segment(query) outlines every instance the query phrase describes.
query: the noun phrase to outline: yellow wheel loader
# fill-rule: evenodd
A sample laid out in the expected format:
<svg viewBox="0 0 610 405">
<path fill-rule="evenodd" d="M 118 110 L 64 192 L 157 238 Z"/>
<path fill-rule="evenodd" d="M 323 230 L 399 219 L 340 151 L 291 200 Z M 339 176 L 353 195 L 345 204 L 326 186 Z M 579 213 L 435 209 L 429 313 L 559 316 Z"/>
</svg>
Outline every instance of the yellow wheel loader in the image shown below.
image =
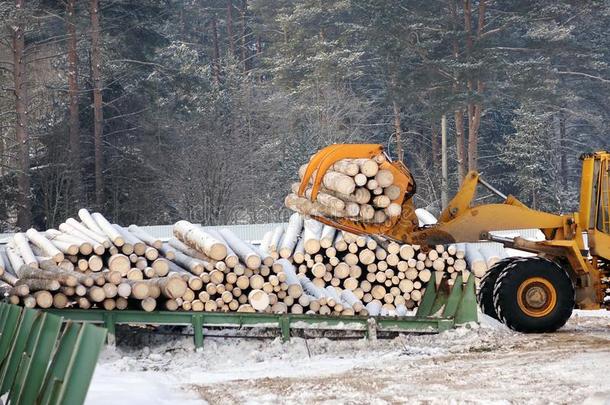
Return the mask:
<svg viewBox="0 0 610 405">
<path fill-rule="evenodd" d="M 475 172 L 468 173 L 457 193 L 441 214 L 436 224 L 420 228 L 412 199 L 417 186 L 409 170 L 401 162 L 386 160 L 380 167 L 392 171 L 395 183 L 401 190 L 399 197 L 392 202 L 402 205 L 402 215 L 379 224 L 357 222 L 344 218 L 316 217 L 319 221 L 352 233 L 375 235 L 405 243 L 427 246 L 460 242 L 497 241 L 508 247 L 533 253 L 537 256 L 506 258 L 490 268 L 480 284 L 478 300 L 483 312 L 501 321 L 514 330 L 525 332 L 550 332 L 561 328 L 569 318 L 574 307 L 582 309 L 599 309 L 604 302 L 604 287 L 602 281 L 610 271 L 610 152 L 599 152 L 583 155 L 579 212 L 564 214 L 547 213 L 531 209 L 514 197 L 502 194 Z M 371 158 L 384 152 L 382 146 L 375 144 L 337 144 L 323 149 L 313 156 L 301 181 L 299 193 L 302 197 L 306 188 L 312 184 L 310 198 L 315 201 L 325 172 L 339 160 L 347 158 Z M 536 242 L 517 237 L 513 239 L 493 237 L 492 230 L 540 229 L 545 234 L 545 240 Z M 502 203 L 473 205 L 478 184 L 502 198 Z"/>
</svg>

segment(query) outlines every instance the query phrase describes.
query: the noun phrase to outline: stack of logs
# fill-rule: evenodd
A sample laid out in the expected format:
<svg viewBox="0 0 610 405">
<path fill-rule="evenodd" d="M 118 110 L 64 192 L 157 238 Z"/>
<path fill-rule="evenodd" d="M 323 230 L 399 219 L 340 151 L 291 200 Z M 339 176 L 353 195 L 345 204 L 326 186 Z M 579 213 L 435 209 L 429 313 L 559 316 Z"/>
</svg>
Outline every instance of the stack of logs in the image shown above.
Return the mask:
<svg viewBox="0 0 610 405">
<path fill-rule="evenodd" d="M 0 293 L 14 303 L 30 307 L 126 309 L 259 312 L 349 315 L 402 315 L 417 307 L 432 273 L 437 272 L 437 281 L 444 277 L 451 281 L 461 272 L 466 271 L 465 252 L 456 245 L 435 247 L 431 249 L 382 241 L 341 232 L 295 213 L 288 223 L 267 233 L 259 246 L 240 240 L 230 229 L 204 229 L 183 220 L 174 224 L 174 238 L 164 243 L 134 225 L 126 228 L 109 222 L 103 215 L 82 209 L 78 213 L 79 220 L 70 217 L 56 229 L 40 232 L 33 229 L 15 235 L 4 251 L 0 251 Z"/>
<path fill-rule="evenodd" d="M 261 243 L 261 249 L 276 258 L 291 261 L 296 268 L 298 277 L 306 293 L 316 298 L 340 298 L 337 306 L 330 307 L 331 313 L 346 313 L 344 304 L 348 304 L 347 313 L 359 313 L 361 309 L 372 315 L 404 315 L 418 306 L 432 273 L 436 272 L 436 281 L 447 277 L 450 285 L 458 275 L 467 272 L 464 250 L 457 245 L 439 246 L 425 250 L 419 246 L 389 242 L 342 232 L 311 219 L 305 219 L 297 212 L 291 216 L 287 226 L 279 226 L 265 235 Z"/>
<path fill-rule="evenodd" d="M 394 177 L 391 171 L 382 168 L 387 159 L 383 153 L 371 159 L 343 159 L 335 163 L 323 176 L 321 187 L 315 201 L 311 201 L 312 187 L 306 189 L 302 198 L 298 196 L 299 183 L 293 183 L 292 188 L 292 193 L 286 197 L 285 204 L 288 208 L 304 215 L 340 218 L 348 218 L 358 222 L 373 223 L 382 223 L 389 219 L 395 218 L 401 215 L 401 188 L 394 184 Z M 299 168 L 299 177 L 303 179 L 307 166 L 307 163 Z"/>
</svg>

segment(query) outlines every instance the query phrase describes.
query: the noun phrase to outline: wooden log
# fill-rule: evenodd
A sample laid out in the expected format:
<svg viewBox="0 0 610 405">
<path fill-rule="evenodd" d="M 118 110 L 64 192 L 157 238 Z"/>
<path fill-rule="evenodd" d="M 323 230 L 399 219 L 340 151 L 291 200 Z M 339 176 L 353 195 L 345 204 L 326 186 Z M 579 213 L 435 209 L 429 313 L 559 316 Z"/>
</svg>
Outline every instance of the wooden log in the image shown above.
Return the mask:
<svg viewBox="0 0 610 405">
<path fill-rule="evenodd" d="M 175 249 L 168 243 L 163 243 L 162 247 L 158 250 L 169 260 L 174 260 L 175 256 L 176 249 Z"/>
<path fill-rule="evenodd" d="M 132 224 L 127 228 L 129 232 L 142 241 L 158 250 L 163 247 L 163 242 L 159 239 L 153 236 L 141 228 L 136 225 Z"/>
<path fill-rule="evenodd" d="M 340 294 L 340 298 L 346 303 L 348 304 L 350 308 L 354 310 L 356 312 L 360 312 L 363 308 L 364 310 L 364 304 L 356 297 L 352 291 L 348 290 L 342 290 Z"/>
<path fill-rule="evenodd" d="M 321 248 L 320 241 L 321 233 L 322 235 L 323 224 L 313 219 L 306 219 L 304 222 L 304 230 L 303 234 L 304 244 L 304 249 L 306 253 L 310 254 L 314 254 L 318 252 Z"/>
<path fill-rule="evenodd" d="M 303 220 L 302 216 L 298 213 L 293 213 L 290 218 L 283 237 L 278 249 L 279 255 L 283 258 L 287 258 L 291 256 L 297 244 L 299 236 L 301 232 L 303 225 Z"/>
<path fill-rule="evenodd" d="M 379 316 L 381 312 L 382 304 L 379 300 L 375 299 L 366 304 L 365 308 L 370 316 Z"/>
<path fill-rule="evenodd" d="M 37 306 L 44 309 L 49 308 L 53 305 L 53 298 L 52 294 L 48 291 L 44 290 L 40 290 L 33 293 L 32 296 L 35 298 L 36 302 L 36 306 Z"/>
<path fill-rule="evenodd" d="M 12 240 L 17 251 L 24 263 L 30 267 L 38 268 L 38 262 L 28 242 L 28 239 L 24 233 L 19 232 L 14 235 Z"/>
<path fill-rule="evenodd" d="M 116 308 L 118 310 L 125 310 L 128 306 L 128 301 L 126 298 L 122 297 L 117 297 L 115 298 Z"/>
<path fill-rule="evenodd" d="M 131 296 L 132 292 L 132 288 L 128 281 L 120 282 L 117 285 L 117 294 L 119 297 L 128 298 Z"/>
<path fill-rule="evenodd" d="M 390 185 L 384 189 L 384 195 L 385 195 L 392 201 L 393 201 L 397 200 L 400 196 L 401 190 L 399 186 L 395 185 Z"/>
<path fill-rule="evenodd" d="M 415 249 L 410 245 L 405 244 L 400 246 L 399 254 L 402 259 L 407 260 L 411 259 L 415 257 Z"/>
<path fill-rule="evenodd" d="M 338 172 L 328 171 L 324 175 L 322 182 L 325 188 L 344 194 L 350 194 L 354 192 L 356 186 L 354 181 L 352 177 L 346 175 Z"/>
<path fill-rule="evenodd" d="M 114 309 L 115 305 L 114 299 L 117 295 L 117 286 L 108 283 L 104 285 L 103 284 L 102 288 L 104 291 L 106 298 L 103 302 L 110 301 L 111 299 L 112 303 L 108 303 L 105 305 L 103 304 L 106 309 L 106 305 L 110 305 L 109 308 Z"/>
<path fill-rule="evenodd" d="M 150 312 L 154 311 L 157 305 L 157 301 L 154 298 L 148 297 L 141 301 L 141 308 L 146 312 Z M 176 307 L 174 310 L 177 309 Z"/>
<path fill-rule="evenodd" d="M 326 192 L 326 190 L 320 190 L 317 195 L 315 201 L 328 209 L 332 211 L 342 211 L 345 207 L 345 201 L 340 198 L 335 196 L 330 192 Z M 308 200 L 312 201 L 312 188 L 307 188 L 304 193 L 304 197 Z M 298 195 L 298 191 L 300 187 L 300 183 L 293 183 L 291 187 L 292 192 L 296 195 Z"/>
<path fill-rule="evenodd" d="M 152 279 L 157 285 L 160 289 L 162 294 L 166 297 L 171 298 L 177 298 L 182 296 L 188 287 L 187 283 L 179 277 L 164 277 L 162 278 Z"/>
<path fill-rule="evenodd" d="M 81 220 L 84 226 L 90 229 L 91 231 L 96 233 L 101 236 L 104 236 L 105 234 L 101 227 L 97 224 L 95 220 L 87 209 L 83 208 L 78 211 L 78 216 Z"/>
<path fill-rule="evenodd" d="M 225 245 L 227 250 L 227 254 L 224 261 L 229 268 L 233 268 L 239 264 L 239 258 L 230 245 L 226 240 L 222 234 L 215 229 L 209 227 L 206 231 L 213 237 Z"/>
<path fill-rule="evenodd" d="M 391 218 L 394 218 L 400 216 L 402 209 L 400 205 L 396 203 L 391 203 L 384 211 L 387 216 Z"/>
<path fill-rule="evenodd" d="M 279 258 L 279 247 L 283 238 L 285 230 L 285 225 L 280 225 L 274 228 L 268 248 L 270 252 L 274 257 L 275 259 Z"/>
<path fill-rule="evenodd" d="M 260 311 L 264 311 L 269 305 L 269 295 L 265 292 L 259 289 L 253 289 L 248 295 L 248 302 L 255 310 Z"/>
<path fill-rule="evenodd" d="M 133 253 L 139 256 L 143 256 L 145 252 L 147 247 L 146 243 L 137 238 L 134 234 L 130 232 L 125 228 L 120 225 L 116 224 L 111 224 L 120 234 L 124 238 L 124 245 L 130 244 L 133 248 Z"/>
<path fill-rule="evenodd" d="M 206 270 L 210 271 L 214 269 L 210 264 L 191 257 L 187 256 L 180 252 L 176 252 L 174 261 L 181 266 L 189 271 L 195 275 L 200 275 Z"/>
<path fill-rule="evenodd" d="M 350 159 L 341 159 L 332 166 L 332 170 L 352 177 L 356 176 L 359 172 L 359 167 L 357 163 Z"/>
<path fill-rule="evenodd" d="M 250 269 L 257 269 L 262 265 L 262 260 L 258 253 L 253 249 L 248 244 L 237 237 L 232 231 L 227 228 L 219 229 L 220 234 L 231 248 L 238 256 L 243 263 Z"/>
<path fill-rule="evenodd" d="M 43 252 L 45 256 L 51 257 L 56 263 L 58 263 L 64 260 L 64 254 L 43 235 L 36 230 L 31 228 L 26 231 L 27 238 Z"/>
<path fill-rule="evenodd" d="M 97 254 L 103 254 L 105 250 L 111 247 L 112 243 L 107 237 L 98 235 L 87 228 L 72 218 L 68 218 L 66 222 L 59 225 L 59 230 L 70 236 L 76 237 L 84 240 L 92 245 L 93 251 Z"/>
<path fill-rule="evenodd" d="M 116 247 L 122 247 L 125 242 L 125 239 L 121 232 L 116 229 L 101 213 L 96 212 L 91 215 L 97 225 L 112 242 Z"/>
<path fill-rule="evenodd" d="M 487 269 L 487 265 L 485 259 L 475 244 L 466 244 L 466 253 L 465 258 L 468 264 L 468 267 L 473 274 L 477 277 L 482 277 L 486 273 Z M 455 263 L 454 266 L 455 269 Z"/>
<path fill-rule="evenodd" d="M 490 268 L 502 259 L 502 254 L 495 250 L 493 244 L 488 246 L 481 246 L 479 249 L 480 254 L 482 255 L 486 262 L 487 268 Z M 504 249 L 501 246 L 500 249 Z"/>
<path fill-rule="evenodd" d="M 103 268 L 104 264 L 102 258 L 99 256 L 95 255 L 91 255 L 87 260 L 87 264 L 89 269 L 95 272 L 99 271 Z"/>
<path fill-rule="evenodd" d="M 145 297 L 156 295 L 150 292 L 154 289 L 153 286 L 154 286 L 160 289 L 159 284 L 160 286 L 163 282 L 158 281 L 158 279 L 142 280 L 134 280 L 124 279 L 121 283 L 117 288 L 117 292 L 120 296 L 124 296 L 127 292 L 127 287 L 123 287 L 123 285 L 127 285 L 130 287 L 128 296 L 140 300 L 147 298 Z M 173 292 L 180 293 L 180 288 L 175 290 L 170 290 Z M 181 283 L 180 284 L 184 283 L 180 278 Z M 170 283 L 174 283 L 173 279 Z"/>
<path fill-rule="evenodd" d="M 119 271 L 122 276 L 126 276 L 128 272 L 131 268 L 131 262 L 128 257 L 122 254 L 116 254 L 109 257 L 107 264 L 109 269 L 115 271 Z"/>
<path fill-rule="evenodd" d="M 92 253 L 93 249 L 93 244 L 76 236 L 70 235 L 54 229 L 50 229 L 42 233 L 52 244 L 65 254 L 72 255 L 76 255 L 80 252 L 81 254 L 88 255 Z"/>
<path fill-rule="evenodd" d="M 358 164 L 361 173 L 368 177 L 373 177 L 377 174 L 379 170 L 379 166 L 374 160 L 370 159 L 366 159 L 354 159 L 354 163 Z"/>
<path fill-rule="evenodd" d="M 98 286 L 93 286 L 88 289 L 87 296 L 88 300 L 94 303 L 99 303 L 106 299 L 106 294 L 103 288 Z"/>
<path fill-rule="evenodd" d="M 379 186 L 376 180 L 374 179 L 369 179 L 366 184 L 366 188 L 367 188 L 372 191 L 374 195 L 375 194 L 374 191 L 375 190 L 379 188 Z"/>
<path fill-rule="evenodd" d="M 386 169 L 381 169 L 383 170 L 379 170 L 375 176 L 375 179 L 378 184 L 378 186 L 382 188 L 386 188 L 392 185 L 394 181 L 394 177 L 391 171 Z"/>
<path fill-rule="evenodd" d="M 361 187 L 366 185 L 368 181 L 368 179 L 364 174 L 360 173 L 358 173 L 353 177 L 355 182 L 356 186 Z"/>
<path fill-rule="evenodd" d="M 288 295 L 296 299 L 300 297 L 303 293 L 303 289 L 299 280 L 297 276 L 295 267 L 286 259 L 279 259 L 273 266 L 274 271 L 277 273 L 283 272 L 286 276 L 286 283 L 288 286 L 287 291 Z"/>
<path fill-rule="evenodd" d="M 466 259 L 455 259 L 454 263 L 452 266 L 457 272 L 461 272 L 467 269 L 467 264 L 465 260 Z"/>
<path fill-rule="evenodd" d="M 265 233 L 259 245 L 259 250 L 264 258 L 266 256 L 270 256 L 274 259 L 278 257 L 273 258 L 270 248 L 271 241 L 274 233 L 273 229 L 266 232 Z"/>
<path fill-rule="evenodd" d="M 227 246 L 198 227 L 187 221 L 182 220 L 177 222 L 174 226 L 174 235 L 187 244 L 203 253 L 207 256 L 215 260 L 223 260 L 227 255 Z"/>
</svg>

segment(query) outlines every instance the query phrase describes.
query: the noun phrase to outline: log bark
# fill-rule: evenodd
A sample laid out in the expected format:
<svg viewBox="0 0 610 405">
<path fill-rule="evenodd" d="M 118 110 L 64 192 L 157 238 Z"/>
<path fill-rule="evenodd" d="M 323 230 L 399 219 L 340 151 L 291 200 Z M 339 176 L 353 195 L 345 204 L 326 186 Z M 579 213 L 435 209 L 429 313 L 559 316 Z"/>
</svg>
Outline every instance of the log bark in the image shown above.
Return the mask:
<svg viewBox="0 0 610 405">
<path fill-rule="evenodd" d="M 143 241 L 150 246 L 154 247 L 154 248 L 160 250 L 163 246 L 163 242 L 159 239 L 146 232 L 145 230 L 133 224 L 128 227 L 128 231 L 130 232 L 139 239 Z"/>
<path fill-rule="evenodd" d="M 103 231 L 105 235 L 115 246 L 120 247 L 126 242 L 120 232 L 101 214 L 95 211 L 92 216 L 99 228 Z M 91 1 L 97 1 L 93 0 Z M 68 221 L 65 222 L 68 223 Z"/>
<path fill-rule="evenodd" d="M 239 257 L 231 247 L 229 243 L 226 240 L 221 233 L 214 229 L 209 228 L 206 232 L 208 232 L 211 236 L 215 238 L 220 242 L 224 244 L 227 250 L 227 254 L 224 261 L 228 268 L 233 268 L 239 264 Z"/>
<path fill-rule="evenodd" d="M 231 248 L 238 256 L 243 263 L 250 269 L 257 269 L 262 265 L 262 260 L 259 254 L 246 243 L 240 239 L 231 230 L 224 228 L 219 230 L 219 232 L 224 239 Z"/>
<path fill-rule="evenodd" d="M 287 258 L 291 256 L 297 243 L 302 230 L 303 224 L 303 220 L 302 216 L 298 213 L 293 213 L 290 218 L 283 238 L 279 247 L 279 255 L 283 258 Z"/>
<path fill-rule="evenodd" d="M 64 258 L 64 254 L 55 246 L 42 234 L 36 230 L 31 228 L 26 231 L 27 238 L 42 251 L 44 255 L 50 257 L 57 263 L 61 262 Z"/>
<path fill-rule="evenodd" d="M 105 250 L 111 247 L 112 243 L 106 237 L 102 237 L 96 234 L 76 221 L 72 219 L 73 222 L 69 223 L 63 223 L 59 225 L 59 229 L 66 234 L 70 236 L 82 239 L 91 244 L 93 251 L 97 254 L 104 254 Z M 69 217 L 68 221 L 70 221 Z"/>
<path fill-rule="evenodd" d="M 90 0 L 91 46 L 91 70 L 93 85 L 94 146 L 95 187 L 96 203 L 99 208 L 103 203 L 103 191 L 104 187 L 103 180 L 103 109 L 101 63 L 101 31 L 99 19 L 99 5 L 98 0 Z"/>
<path fill-rule="evenodd" d="M 38 263 L 34 254 L 28 242 L 28 239 L 24 233 L 18 232 L 13 237 L 13 241 L 18 252 L 22 259 L 27 265 L 31 267 L 38 268 Z"/>
<path fill-rule="evenodd" d="M 215 260 L 223 260 L 227 255 L 227 249 L 225 245 L 201 229 L 187 221 L 178 221 L 174 226 L 174 235 L 186 243 L 205 254 L 207 256 Z"/>
</svg>

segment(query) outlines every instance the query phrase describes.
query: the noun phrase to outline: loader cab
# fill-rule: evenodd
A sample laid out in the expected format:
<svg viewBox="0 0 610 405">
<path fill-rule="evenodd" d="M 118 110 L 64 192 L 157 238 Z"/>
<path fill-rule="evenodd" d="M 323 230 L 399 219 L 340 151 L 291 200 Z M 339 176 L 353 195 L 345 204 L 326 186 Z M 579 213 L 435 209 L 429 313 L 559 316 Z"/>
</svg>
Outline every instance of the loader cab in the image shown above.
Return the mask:
<svg viewBox="0 0 610 405">
<path fill-rule="evenodd" d="M 583 162 L 582 171 L 580 203 L 580 224 L 583 230 L 587 232 L 590 250 L 592 255 L 610 260 L 610 152 L 597 152 L 595 153 L 583 155 L 581 158 Z"/>
</svg>

